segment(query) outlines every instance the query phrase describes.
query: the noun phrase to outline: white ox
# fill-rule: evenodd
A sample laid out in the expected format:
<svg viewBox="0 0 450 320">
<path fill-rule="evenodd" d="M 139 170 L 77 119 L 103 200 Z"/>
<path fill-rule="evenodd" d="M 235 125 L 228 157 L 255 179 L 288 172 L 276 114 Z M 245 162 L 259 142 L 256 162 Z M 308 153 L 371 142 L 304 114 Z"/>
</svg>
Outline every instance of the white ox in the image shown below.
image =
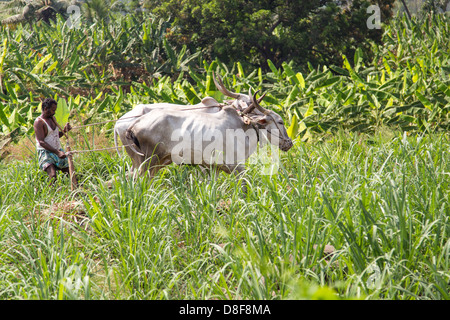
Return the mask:
<svg viewBox="0 0 450 320">
<path fill-rule="evenodd" d="M 114 139 L 115 147 L 119 156 L 118 137 L 120 139 L 127 153 L 132 158 L 132 170 L 137 169 L 140 163 L 135 161 L 135 155 L 131 148 L 127 146 L 127 142 L 125 136 L 126 131 L 132 123 L 136 121 L 140 117 L 154 110 L 159 109 L 181 110 L 186 112 L 190 112 L 194 114 L 199 113 L 215 113 L 221 111 L 221 106 L 213 97 L 206 97 L 199 103 L 195 105 L 183 105 L 166 103 L 146 104 L 141 104 L 137 105 L 130 111 L 126 113 L 120 118 L 117 121 L 114 128 Z M 234 99 L 231 101 L 227 101 L 227 103 L 233 106 L 238 110 L 247 113 L 251 112 L 256 113 L 258 112 L 251 105 L 251 96 L 243 94 L 231 92 L 224 86 L 221 78 L 216 79 L 215 75 L 213 73 L 213 79 L 215 84 L 219 91 L 225 95 Z M 262 97 L 257 101 L 260 102 L 263 97 Z"/>
<path fill-rule="evenodd" d="M 251 101 L 251 106 L 245 110 L 247 114 L 255 108 L 259 111 L 258 115 L 249 117 L 244 120 L 242 115 L 232 106 L 225 106 L 219 112 L 211 113 L 193 113 L 171 109 L 159 109 L 153 110 L 133 122 L 126 131 L 127 143 L 135 153 L 132 157 L 134 162 L 140 164 L 140 173 L 148 172 L 152 178 L 159 169 L 171 163 L 199 165 L 203 167 L 219 169 L 227 173 L 234 173 L 238 175 L 244 170 L 246 159 L 256 150 L 258 142 L 268 142 L 279 147 L 283 151 L 289 150 L 293 144 L 286 131 L 282 118 L 276 113 L 261 107 L 256 99 L 256 92 Z"/>
</svg>

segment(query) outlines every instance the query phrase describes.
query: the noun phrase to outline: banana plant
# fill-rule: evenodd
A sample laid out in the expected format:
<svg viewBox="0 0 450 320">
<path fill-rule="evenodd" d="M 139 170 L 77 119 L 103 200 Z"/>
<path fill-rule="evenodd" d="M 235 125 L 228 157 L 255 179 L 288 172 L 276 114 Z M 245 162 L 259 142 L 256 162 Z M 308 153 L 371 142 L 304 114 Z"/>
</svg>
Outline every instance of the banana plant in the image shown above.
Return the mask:
<svg viewBox="0 0 450 320">
<path fill-rule="evenodd" d="M 0 57 L 0 92 L 3 92 L 3 72 L 4 74 L 3 67 L 4 63 L 8 48 L 8 40 L 6 37 L 3 42 L 3 44 L 2 49 L 3 47 L 2 53 Z"/>
</svg>

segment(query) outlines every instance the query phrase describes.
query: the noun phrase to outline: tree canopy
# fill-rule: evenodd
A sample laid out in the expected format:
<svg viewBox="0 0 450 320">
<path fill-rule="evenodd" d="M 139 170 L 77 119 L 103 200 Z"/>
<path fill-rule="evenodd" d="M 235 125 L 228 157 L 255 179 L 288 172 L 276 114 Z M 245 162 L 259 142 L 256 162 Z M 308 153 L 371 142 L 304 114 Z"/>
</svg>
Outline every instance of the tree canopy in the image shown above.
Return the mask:
<svg viewBox="0 0 450 320">
<path fill-rule="evenodd" d="M 164 18 L 173 20 L 173 27 L 167 36 L 179 45 L 185 44 L 197 48 L 202 48 L 210 58 L 218 58 L 223 62 L 246 61 L 255 65 L 266 65 L 268 58 L 279 67 L 283 61 L 293 61 L 299 65 L 304 65 L 308 62 L 315 64 L 342 64 L 341 54 L 352 57 L 357 47 L 361 47 L 366 55 L 370 55 L 371 42 L 380 43 L 382 31 L 378 29 L 368 29 L 367 20 L 370 16 L 366 8 L 372 4 L 377 4 L 381 10 L 381 21 L 386 21 L 391 17 L 394 0 L 380 0 L 371 2 L 364 0 L 344 1 L 326 0 L 259 0 L 255 1 L 241 0 L 224 1 L 220 0 L 171 0 L 167 1 L 146 0 L 144 6 Z"/>
</svg>

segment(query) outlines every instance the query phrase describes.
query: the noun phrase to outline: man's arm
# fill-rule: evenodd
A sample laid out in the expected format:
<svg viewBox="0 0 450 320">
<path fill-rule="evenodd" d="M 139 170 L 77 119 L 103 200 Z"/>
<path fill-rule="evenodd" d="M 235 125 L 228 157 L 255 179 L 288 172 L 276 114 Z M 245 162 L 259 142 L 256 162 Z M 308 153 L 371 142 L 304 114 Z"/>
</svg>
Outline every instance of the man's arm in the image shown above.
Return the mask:
<svg viewBox="0 0 450 320">
<path fill-rule="evenodd" d="M 63 132 L 59 131 L 59 136 L 60 138 L 66 134 L 64 133 L 66 133 L 72 129 L 71 125 L 68 123 L 67 122 L 65 126 L 62 131 Z M 55 122 L 56 124 L 56 121 Z"/>
</svg>

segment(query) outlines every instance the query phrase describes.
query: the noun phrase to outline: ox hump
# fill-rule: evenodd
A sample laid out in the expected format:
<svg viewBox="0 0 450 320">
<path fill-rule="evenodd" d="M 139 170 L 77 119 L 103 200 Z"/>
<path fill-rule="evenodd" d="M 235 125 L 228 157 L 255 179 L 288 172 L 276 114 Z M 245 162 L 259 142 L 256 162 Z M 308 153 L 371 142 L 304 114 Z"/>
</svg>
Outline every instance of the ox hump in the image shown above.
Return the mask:
<svg viewBox="0 0 450 320">
<path fill-rule="evenodd" d="M 201 100 L 201 102 L 202 104 L 207 107 L 220 107 L 220 105 L 214 98 L 210 97 L 206 97 Z"/>
</svg>

